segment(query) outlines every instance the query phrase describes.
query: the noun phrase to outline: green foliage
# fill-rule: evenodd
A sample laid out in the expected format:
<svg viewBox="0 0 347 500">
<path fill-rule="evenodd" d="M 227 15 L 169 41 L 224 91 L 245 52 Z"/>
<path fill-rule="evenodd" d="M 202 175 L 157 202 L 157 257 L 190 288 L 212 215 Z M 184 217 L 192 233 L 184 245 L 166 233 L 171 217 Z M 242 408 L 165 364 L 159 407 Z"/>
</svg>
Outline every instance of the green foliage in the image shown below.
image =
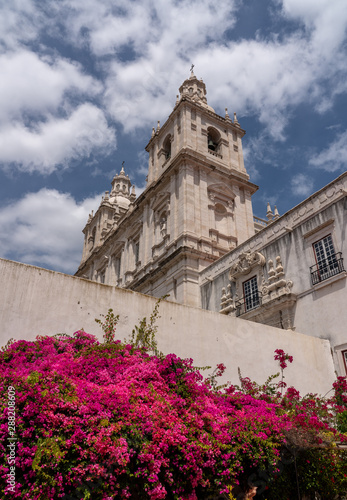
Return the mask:
<svg viewBox="0 0 347 500">
<path fill-rule="evenodd" d="M 157 300 L 154 309 L 149 320 L 145 317 L 141 320 L 139 326 L 136 325 L 133 330 L 131 335 L 130 342 L 135 348 L 144 348 L 148 350 L 157 356 L 163 356 L 162 352 L 158 352 L 157 343 L 155 336 L 157 332 L 157 328 L 156 322 L 159 317 L 159 306 L 161 301 L 165 299 L 168 296 L 166 295 Z"/>
<path fill-rule="evenodd" d="M 48 437 L 44 439 L 40 438 L 37 443 L 37 447 L 34 459 L 32 463 L 32 469 L 37 470 L 41 469 L 41 464 L 46 463 L 51 464 L 52 461 L 59 461 L 63 457 L 64 453 L 60 449 L 56 439 Z"/>
<path fill-rule="evenodd" d="M 38 371 L 34 371 L 30 373 L 30 374 L 27 378 L 27 382 L 31 385 L 36 385 L 39 381 L 40 377 L 42 376 L 41 373 L 37 372 Z"/>
<path fill-rule="evenodd" d="M 115 336 L 116 326 L 119 320 L 119 315 L 114 315 L 113 310 L 114 309 L 110 308 L 105 316 L 101 314 L 100 316 L 104 317 L 106 319 L 103 321 L 101 320 L 96 318 L 95 321 L 96 322 L 100 325 L 104 333 L 103 337 L 104 339 L 104 343 L 108 344 L 114 342 L 115 338 Z"/>
<path fill-rule="evenodd" d="M 277 500 L 280 498 L 286 498 L 293 499 L 298 498 L 298 486 L 301 497 L 316 499 L 315 492 L 319 493 L 324 500 L 334 500 L 341 497 L 347 490 L 347 451 L 336 448 L 318 449 L 319 448 L 303 450 L 295 454 L 295 459 L 290 463 L 285 465 L 280 474 L 272 476 L 269 483 L 265 498 L 268 500 Z"/>
<path fill-rule="evenodd" d="M 342 433 L 347 434 L 347 410 L 346 410 L 337 415 L 337 425 L 338 431 Z"/>
</svg>

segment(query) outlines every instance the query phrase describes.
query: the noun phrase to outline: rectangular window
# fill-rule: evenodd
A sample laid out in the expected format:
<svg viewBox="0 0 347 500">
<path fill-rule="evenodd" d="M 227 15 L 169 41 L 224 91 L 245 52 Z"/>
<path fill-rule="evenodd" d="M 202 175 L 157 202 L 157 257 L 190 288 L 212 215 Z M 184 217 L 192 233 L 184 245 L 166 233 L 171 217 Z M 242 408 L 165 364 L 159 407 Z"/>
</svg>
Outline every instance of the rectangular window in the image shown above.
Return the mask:
<svg viewBox="0 0 347 500">
<path fill-rule="evenodd" d="M 134 245 L 134 249 L 135 263 L 136 265 L 139 261 L 139 241 L 136 241 Z"/>
<path fill-rule="evenodd" d="M 250 279 L 244 282 L 243 284 L 244 300 L 244 304 L 245 312 L 255 308 L 258 307 L 260 303 L 259 298 L 257 282 L 257 277 L 255 276 Z"/>
<path fill-rule="evenodd" d="M 347 375 L 347 350 L 343 350 L 345 351 L 342 351 L 343 360 L 344 362 L 345 372 Z"/>
<path fill-rule="evenodd" d="M 121 260 L 121 257 L 115 257 L 114 260 L 114 266 L 116 278 L 118 281 L 120 278 Z"/>
<path fill-rule="evenodd" d="M 316 263 L 316 265 L 311 267 L 312 284 L 316 284 L 343 271 L 343 260 L 340 253 L 336 253 L 335 251 L 331 234 L 330 234 L 312 244 Z"/>
</svg>

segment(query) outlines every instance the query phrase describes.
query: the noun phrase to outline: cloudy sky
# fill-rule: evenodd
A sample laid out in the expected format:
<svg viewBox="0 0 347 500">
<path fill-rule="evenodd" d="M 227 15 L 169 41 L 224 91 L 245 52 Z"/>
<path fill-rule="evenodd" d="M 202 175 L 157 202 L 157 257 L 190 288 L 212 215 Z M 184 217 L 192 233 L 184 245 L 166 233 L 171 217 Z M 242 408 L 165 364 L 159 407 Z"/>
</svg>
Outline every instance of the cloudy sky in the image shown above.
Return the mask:
<svg viewBox="0 0 347 500">
<path fill-rule="evenodd" d="M 347 158 L 347 69 L 346 46 L 347 9 L 345 0 L 197 0 L 12 0 L 1 4 L 0 24 L 0 256 L 19 261 L 69 273 L 77 271 L 82 249 L 82 231 L 90 211 L 98 207 L 102 193 L 110 188 L 110 182 L 124 160 L 126 171 L 140 192 L 145 182 L 147 159 L 144 148 L 157 121 L 164 122 L 172 110 L 179 87 L 188 76 L 191 63 L 195 64 L 195 75 L 206 82 L 208 103 L 224 116 L 224 108 L 228 107 L 229 113 L 237 112 L 238 120 L 247 133 L 243 141 L 246 165 L 252 181 L 261 187 L 254 197 L 254 214 L 264 218 L 267 200 L 282 214 L 346 170 Z"/>
</svg>

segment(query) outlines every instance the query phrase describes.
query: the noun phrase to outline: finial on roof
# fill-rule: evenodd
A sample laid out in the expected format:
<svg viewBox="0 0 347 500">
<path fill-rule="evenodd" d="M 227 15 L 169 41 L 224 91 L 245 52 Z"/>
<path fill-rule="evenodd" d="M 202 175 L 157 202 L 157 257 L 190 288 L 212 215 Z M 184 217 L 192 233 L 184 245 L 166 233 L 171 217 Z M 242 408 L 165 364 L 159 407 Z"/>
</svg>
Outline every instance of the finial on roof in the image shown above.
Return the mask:
<svg viewBox="0 0 347 500">
<path fill-rule="evenodd" d="M 278 219 L 279 217 L 280 216 L 276 205 L 275 204 L 274 211 L 274 219 Z"/>
<path fill-rule="evenodd" d="M 130 201 L 133 202 L 136 200 L 135 185 L 132 185 L 132 187 L 130 197 Z"/>
<path fill-rule="evenodd" d="M 240 126 L 237 118 L 236 112 L 234 112 L 234 123 L 236 126 Z"/>
<path fill-rule="evenodd" d="M 179 95 L 176 95 L 176 106 L 179 102 Z"/>
<path fill-rule="evenodd" d="M 231 121 L 230 118 L 229 114 L 228 113 L 228 109 L 226 106 L 225 111 L 225 119 L 229 121 Z"/>
<path fill-rule="evenodd" d="M 191 77 L 192 77 L 196 76 L 194 74 L 194 70 L 193 72 L 195 65 L 193 64 L 191 64 L 190 73 L 191 71 Z"/>
<path fill-rule="evenodd" d="M 267 211 L 266 215 L 269 222 L 272 221 L 273 217 L 273 213 L 271 209 L 270 203 L 268 201 L 267 206 Z"/>
<path fill-rule="evenodd" d="M 157 125 L 156 133 L 157 131 L 157 134 L 160 130 L 160 120 L 158 120 Z"/>
<path fill-rule="evenodd" d="M 122 164 L 122 168 L 120 172 L 120 176 L 122 174 L 125 174 L 124 167 L 125 160 L 124 162 L 123 160 Z"/>
<path fill-rule="evenodd" d="M 152 131 L 151 137 L 153 138 L 155 135 L 155 129 L 153 126 Z"/>
</svg>

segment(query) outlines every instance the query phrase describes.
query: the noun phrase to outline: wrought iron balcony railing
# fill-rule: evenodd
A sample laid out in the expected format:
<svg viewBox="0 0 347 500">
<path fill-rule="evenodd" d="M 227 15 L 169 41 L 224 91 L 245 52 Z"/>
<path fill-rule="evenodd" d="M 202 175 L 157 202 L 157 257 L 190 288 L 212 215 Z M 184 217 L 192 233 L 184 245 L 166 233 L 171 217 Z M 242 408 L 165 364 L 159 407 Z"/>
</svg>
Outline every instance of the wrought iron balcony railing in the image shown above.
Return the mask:
<svg viewBox="0 0 347 500">
<path fill-rule="evenodd" d="M 255 292 L 251 295 L 241 297 L 240 299 L 235 302 L 236 310 L 236 315 L 237 317 L 242 315 L 249 311 L 253 310 L 261 306 L 261 296 L 258 291 L 256 292 Z"/>
<path fill-rule="evenodd" d="M 311 279 L 313 285 L 317 284 L 333 276 L 345 271 L 343 261 L 342 254 L 343 253 L 339 252 L 332 255 L 328 258 L 323 260 L 316 264 L 310 267 Z"/>
</svg>

